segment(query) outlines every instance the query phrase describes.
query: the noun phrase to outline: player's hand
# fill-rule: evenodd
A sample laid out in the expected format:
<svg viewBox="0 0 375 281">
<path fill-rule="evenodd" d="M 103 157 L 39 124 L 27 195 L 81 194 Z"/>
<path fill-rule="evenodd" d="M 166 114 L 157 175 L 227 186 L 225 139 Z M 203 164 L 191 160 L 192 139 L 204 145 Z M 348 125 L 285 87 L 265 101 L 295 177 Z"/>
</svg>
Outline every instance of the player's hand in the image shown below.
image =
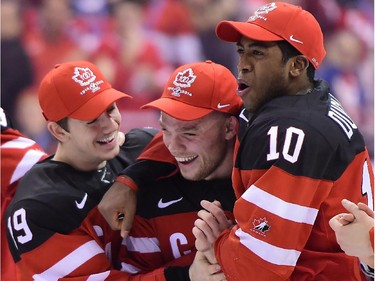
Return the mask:
<svg viewBox="0 0 375 281">
<path fill-rule="evenodd" d="M 221 268 L 219 264 L 216 263 L 214 264 L 209 263 L 209 262 L 204 255 L 204 254 L 198 251 L 196 254 L 193 262 L 189 269 L 189 274 L 190 280 L 195 281 L 224 281 L 226 280 L 225 276 L 223 272 L 221 272 Z"/>
<path fill-rule="evenodd" d="M 337 218 L 338 222 L 343 225 L 346 225 L 353 222 L 355 219 L 354 215 L 351 213 L 342 213 L 337 216 Z"/>
<path fill-rule="evenodd" d="M 119 146 L 122 146 L 125 142 L 125 135 L 124 133 L 120 131 L 119 133 L 118 131 L 117 139 L 118 137 L 118 142 Z"/>
<path fill-rule="evenodd" d="M 105 194 L 102 199 L 98 206 L 100 212 L 106 220 L 112 229 L 117 230 L 121 230 L 121 235 L 123 238 L 127 237 L 132 226 L 136 209 L 137 200 L 136 199 L 136 191 L 130 187 L 119 182 L 115 182 Z"/>
<path fill-rule="evenodd" d="M 221 203 L 217 201 L 211 202 L 205 200 L 201 200 L 201 206 L 205 209 L 198 212 L 198 217 L 202 220 L 197 220 L 195 225 L 203 231 L 207 237 L 209 242 L 213 243 L 223 230 L 226 229 L 231 228 L 233 224 L 232 221 L 227 218 L 225 213 L 221 206 Z"/>
<path fill-rule="evenodd" d="M 357 207 L 354 206 L 356 205 L 352 202 L 348 200 L 344 199 L 343 201 L 342 199 L 342 204 L 348 211 L 353 209 L 356 210 L 358 209 L 363 211 L 369 216 L 372 218 L 374 218 L 374 212 L 370 207 L 365 204 L 361 202 L 358 203 Z M 338 219 L 341 224 L 345 225 L 354 221 L 355 217 L 353 213 L 342 213 L 341 215 L 340 213 Z"/>
<path fill-rule="evenodd" d="M 198 251 L 201 251 L 212 264 L 217 262 L 214 254 L 213 245 L 216 239 L 224 229 L 232 227 L 233 225 L 232 221 L 227 218 L 218 201 L 210 202 L 206 200 L 202 200 L 201 204 L 204 209 L 198 212 L 199 219 L 196 220 L 192 231 L 196 239 L 195 244 Z"/>
<path fill-rule="evenodd" d="M 367 205 L 361 202 L 359 203 L 358 204 L 359 209 L 365 212 L 372 218 L 374 218 L 374 211 Z"/>
<path fill-rule="evenodd" d="M 356 256 L 369 265 L 373 267 L 374 261 L 373 262 L 374 252 L 371 245 L 369 234 L 370 229 L 374 226 L 374 220 L 372 211 L 367 209 L 366 207 L 361 204 L 356 205 L 356 204 L 348 200 L 342 200 L 342 204 L 347 211 L 354 217 L 353 221 L 349 223 L 342 223 L 342 219 L 343 215 L 349 215 L 347 214 L 340 214 L 332 218 L 329 222 L 331 228 L 335 231 L 336 239 L 342 250 L 349 256 Z"/>
</svg>

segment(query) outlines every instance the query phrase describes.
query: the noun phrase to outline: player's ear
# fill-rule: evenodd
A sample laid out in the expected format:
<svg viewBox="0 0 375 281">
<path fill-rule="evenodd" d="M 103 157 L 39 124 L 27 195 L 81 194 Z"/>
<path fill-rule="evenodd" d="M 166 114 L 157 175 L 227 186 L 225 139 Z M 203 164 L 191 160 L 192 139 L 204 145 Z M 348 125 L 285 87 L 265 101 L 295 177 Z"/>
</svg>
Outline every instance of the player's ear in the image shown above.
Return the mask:
<svg viewBox="0 0 375 281">
<path fill-rule="evenodd" d="M 305 73 L 309 65 L 309 61 L 306 57 L 302 55 L 297 55 L 299 56 L 292 57 L 289 62 L 290 64 L 290 74 L 294 77 L 300 76 L 301 74 Z"/>
<path fill-rule="evenodd" d="M 58 141 L 63 142 L 68 138 L 69 134 L 70 133 L 63 128 L 57 123 L 55 122 L 50 121 L 47 123 L 47 127 L 49 131 Z"/>
<path fill-rule="evenodd" d="M 238 121 L 236 117 L 234 116 L 229 116 L 231 117 L 227 118 L 225 125 L 225 136 L 227 140 L 229 140 L 236 136 L 237 132 Z"/>
</svg>

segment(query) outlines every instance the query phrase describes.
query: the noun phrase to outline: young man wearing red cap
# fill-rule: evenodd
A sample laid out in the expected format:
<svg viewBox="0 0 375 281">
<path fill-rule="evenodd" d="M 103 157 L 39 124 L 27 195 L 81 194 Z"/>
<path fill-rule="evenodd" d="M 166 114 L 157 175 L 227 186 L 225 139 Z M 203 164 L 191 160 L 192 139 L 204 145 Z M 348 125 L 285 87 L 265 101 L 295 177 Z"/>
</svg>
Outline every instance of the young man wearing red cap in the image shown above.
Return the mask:
<svg viewBox="0 0 375 281">
<path fill-rule="evenodd" d="M 315 69 L 319 67 L 325 55 L 322 33 L 318 23 L 311 14 L 297 6 L 281 2 L 274 2 L 261 7 L 245 22 L 223 21 L 218 24 L 216 31 L 219 38 L 225 41 L 236 42 L 239 57 L 238 70 L 238 93 L 250 114 L 248 124 L 244 131 L 240 131 L 240 142 L 237 146 L 232 180 L 237 197 L 234 212 L 236 223 L 233 227 L 227 229 L 227 221 L 217 205 L 204 200 L 201 205 L 207 210 L 199 213 L 201 219 L 197 220 L 194 230 L 197 248 L 212 262 L 219 262 L 228 280 L 365 280 L 357 258 L 345 255 L 336 242 L 335 234 L 329 226 L 329 218 L 344 210 L 340 202 L 343 197 L 355 202 L 363 202 L 373 208 L 373 172 L 369 155 L 362 137 L 356 126 L 336 99 L 330 94 L 328 85 L 323 81 L 314 79 Z"/>
<path fill-rule="evenodd" d="M 232 73 L 225 67 L 209 61 L 184 65 L 176 69 L 170 77 L 160 98 L 142 107 L 145 108 L 155 108 L 161 111 L 159 120 L 162 130 L 163 145 L 154 146 L 158 140 L 154 140 L 140 158 L 175 162 L 178 168 L 174 170 L 168 175 L 146 184 L 140 185 L 137 196 L 137 210 L 131 231 L 123 241 L 120 254 L 121 270 L 131 273 L 129 280 L 189 280 L 189 274 L 202 277 L 208 275 L 217 278 L 224 278 L 223 273 L 214 265 L 202 272 L 200 267 L 191 266 L 196 253 L 194 237 L 192 231 L 202 199 L 219 200 L 227 216 L 231 218 L 235 197 L 231 183 L 232 161 L 238 123 L 238 115 L 242 106 L 242 100 L 236 95 L 237 83 Z"/>
<path fill-rule="evenodd" d="M 113 89 L 96 66 L 86 61 L 76 61 L 57 65 L 42 80 L 39 91 L 39 101 L 50 132 L 58 141 L 56 153 L 36 165 L 21 179 L 15 195 L 6 212 L 5 221 L 9 246 L 19 275 L 19 280 L 119 280 L 128 274 L 112 269 L 111 258 L 116 252 L 121 242 L 119 234 L 112 231 L 98 212 L 96 206 L 119 172 L 134 161 L 143 148 L 153 136 L 154 131 L 136 130 L 128 133 L 124 144 L 123 134 L 119 132 L 121 117 L 115 102 L 121 98 L 129 98 L 129 96 Z"/>
</svg>

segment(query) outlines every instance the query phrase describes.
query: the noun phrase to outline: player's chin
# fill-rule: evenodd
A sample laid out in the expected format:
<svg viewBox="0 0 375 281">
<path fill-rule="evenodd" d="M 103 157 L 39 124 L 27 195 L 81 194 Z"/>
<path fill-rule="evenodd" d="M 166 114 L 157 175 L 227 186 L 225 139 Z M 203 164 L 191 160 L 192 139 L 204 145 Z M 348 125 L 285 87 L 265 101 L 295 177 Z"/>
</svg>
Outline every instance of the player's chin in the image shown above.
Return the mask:
<svg viewBox="0 0 375 281">
<path fill-rule="evenodd" d="M 108 160 L 112 159 L 118 155 L 120 151 L 120 147 L 119 146 L 115 146 L 109 149 L 107 146 L 107 149 L 102 150 L 103 154 L 104 160 Z"/>
<path fill-rule="evenodd" d="M 180 169 L 181 175 L 186 179 L 192 181 L 197 181 L 202 180 L 202 178 L 199 173 L 196 172 L 191 169 Z"/>
</svg>

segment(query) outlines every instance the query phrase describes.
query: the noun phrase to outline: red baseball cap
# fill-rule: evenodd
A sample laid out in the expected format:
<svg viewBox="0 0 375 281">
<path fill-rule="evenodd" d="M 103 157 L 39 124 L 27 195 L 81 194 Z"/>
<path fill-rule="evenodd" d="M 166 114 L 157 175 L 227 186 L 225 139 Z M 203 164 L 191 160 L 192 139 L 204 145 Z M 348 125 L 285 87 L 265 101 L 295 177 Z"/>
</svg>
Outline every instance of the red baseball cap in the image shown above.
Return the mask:
<svg viewBox="0 0 375 281">
<path fill-rule="evenodd" d="M 114 89 L 112 87 L 97 67 L 92 63 L 85 61 L 74 61 L 61 64 L 57 64 L 43 79 L 40 85 L 38 93 L 39 101 L 44 116 L 47 120 L 56 122 L 66 117 L 87 121 L 96 119 L 101 114 L 114 102 L 121 98 L 132 98 L 130 96 Z"/>
<path fill-rule="evenodd" d="M 198 119 L 214 111 L 222 112 L 234 115 L 238 115 L 242 106 L 242 100 L 237 94 L 237 80 L 229 70 L 223 66 L 210 61 L 206 61 L 183 65 L 176 69 L 170 77 L 160 98 L 141 107 L 142 108 L 147 108 L 151 107 L 156 108 L 177 119 L 187 121 Z"/>
<path fill-rule="evenodd" d="M 323 42 L 323 35 L 319 24 L 312 14 L 298 6 L 282 2 L 274 2 L 263 6 L 256 11 L 254 15 L 250 16 L 246 22 L 228 21 L 223 21 L 219 22 L 216 28 L 216 33 L 219 38 L 225 41 L 232 42 L 239 42 L 242 36 L 258 41 L 275 41 L 286 40 L 298 50 L 302 54 L 306 56 L 316 69 L 321 65 L 326 53 Z"/>
</svg>

